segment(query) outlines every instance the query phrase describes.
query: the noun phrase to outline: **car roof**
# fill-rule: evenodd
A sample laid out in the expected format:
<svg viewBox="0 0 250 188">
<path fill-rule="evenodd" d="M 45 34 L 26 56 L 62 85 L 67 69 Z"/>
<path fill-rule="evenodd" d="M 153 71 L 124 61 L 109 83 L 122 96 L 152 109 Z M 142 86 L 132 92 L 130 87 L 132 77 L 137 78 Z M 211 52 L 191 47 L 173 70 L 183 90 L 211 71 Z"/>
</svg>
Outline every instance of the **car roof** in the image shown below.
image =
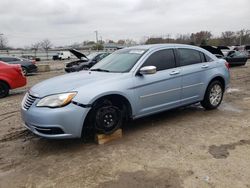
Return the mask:
<svg viewBox="0 0 250 188">
<path fill-rule="evenodd" d="M 188 48 L 197 49 L 201 50 L 202 49 L 196 46 L 183 44 L 167 43 L 169 44 L 157 44 L 143 45 L 135 46 L 127 48 L 128 49 L 136 49 L 149 50 L 153 50 L 161 48 L 179 48 L 177 47 L 181 48 L 180 47 Z"/>
<path fill-rule="evenodd" d="M 215 59 L 216 57 L 216 56 L 207 50 L 202 48 L 198 46 L 183 44 L 168 43 L 166 44 L 157 44 L 143 45 L 135 46 L 126 48 L 126 49 L 137 50 L 145 50 L 149 51 L 160 50 L 166 48 L 186 48 L 190 49 L 197 50 L 204 53 L 210 57 L 210 58 Z"/>
</svg>

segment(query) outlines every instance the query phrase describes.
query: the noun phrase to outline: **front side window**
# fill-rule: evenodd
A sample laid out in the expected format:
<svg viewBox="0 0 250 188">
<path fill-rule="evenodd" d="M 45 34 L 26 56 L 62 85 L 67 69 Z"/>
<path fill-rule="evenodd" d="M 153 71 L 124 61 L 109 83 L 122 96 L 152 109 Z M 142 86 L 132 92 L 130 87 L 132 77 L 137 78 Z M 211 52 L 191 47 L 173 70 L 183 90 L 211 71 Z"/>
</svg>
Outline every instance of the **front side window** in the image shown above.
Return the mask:
<svg viewBox="0 0 250 188">
<path fill-rule="evenodd" d="M 122 73 L 125 72 L 129 72 L 146 51 L 147 50 L 141 49 L 123 49 L 113 53 L 100 61 L 89 70 L 93 71 L 97 71 L 114 72 L 118 72 Z"/>
<path fill-rule="evenodd" d="M 174 53 L 172 49 L 168 49 L 164 50 L 161 50 L 154 53 L 147 59 L 143 65 L 144 66 L 155 66 L 157 69 L 157 71 L 165 70 L 167 69 L 174 68 L 175 66 L 175 58 Z"/>
<path fill-rule="evenodd" d="M 190 49 L 178 49 L 180 61 L 180 65 L 183 66 L 195 64 L 203 62 L 202 61 L 200 54 L 200 52 L 196 50 Z"/>
</svg>

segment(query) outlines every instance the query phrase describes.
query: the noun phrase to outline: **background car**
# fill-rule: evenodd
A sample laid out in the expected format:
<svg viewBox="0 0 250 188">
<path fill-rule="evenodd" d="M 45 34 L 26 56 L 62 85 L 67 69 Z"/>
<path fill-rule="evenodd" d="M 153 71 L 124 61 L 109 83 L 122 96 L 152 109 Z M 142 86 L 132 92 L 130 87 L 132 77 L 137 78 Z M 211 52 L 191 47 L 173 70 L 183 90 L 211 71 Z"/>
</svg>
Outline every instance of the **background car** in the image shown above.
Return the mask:
<svg viewBox="0 0 250 188">
<path fill-rule="evenodd" d="M 7 62 L 5 63 L 12 64 L 20 64 L 24 75 L 26 76 L 27 75 L 30 73 L 36 73 L 37 71 L 37 66 L 35 65 L 36 61 L 34 60 L 30 60 L 22 58 L 14 57 L 4 56 L 0 56 L 0 61 Z"/>
<path fill-rule="evenodd" d="M 34 61 L 41 61 L 41 58 L 36 57 L 31 55 L 22 55 L 21 58 L 27 59 L 32 61 L 36 60 Z"/>
<path fill-rule="evenodd" d="M 246 53 L 247 51 L 248 59 L 250 59 L 250 45 L 246 45 L 245 48 Z"/>
<path fill-rule="evenodd" d="M 96 64 L 88 71 L 84 71 L 72 74 L 67 74 L 52 78 L 37 84 L 30 89 L 26 94 L 22 102 L 22 107 L 21 111 L 24 125 L 35 134 L 48 138 L 72 138 L 88 136 L 91 129 L 94 133 L 111 134 L 122 126 L 126 120 L 139 118 L 161 112 L 167 110 L 200 102 L 205 109 L 211 110 L 217 108 L 222 101 L 224 92 L 228 86 L 230 77 L 228 68 L 228 64 L 225 60 L 217 58 L 207 51 L 198 47 L 188 45 L 168 44 L 148 45 L 131 47 L 116 51 Z"/>
<path fill-rule="evenodd" d="M 26 77 L 24 76 L 20 65 L 10 65 L 6 63 L 0 61 L 0 98 L 6 97 L 9 93 L 9 90 L 24 86 L 26 85 Z"/>
<path fill-rule="evenodd" d="M 64 60 L 72 58 L 71 57 L 71 56 L 70 52 L 66 51 L 62 51 L 58 52 L 55 56 L 54 54 L 52 58 L 54 60 Z"/>
<path fill-rule="evenodd" d="M 220 48 L 209 46 L 200 46 L 216 56 L 218 58 L 222 58 L 226 60 L 229 64 L 231 66 L 241 65 L 245 65 L 248 59 L 248 56 L 243 52 L 238 51 L 234 50 L 229 50 L 222 52 Z"/>
<path fill-rule="evenodd" d="M 70 52 L 76 56 L 79 60 L 67 63 L 65 67 L 65 71 L 68 72 L 75 72 L 83 70 L 86 70 L 90 68 L 98 62 L 110 54 L 109 52 L 96 52 L 91 54 L 87 56 L 86 56 L 80 52 L 74 49 L 71 49 Z"/>
</svg>

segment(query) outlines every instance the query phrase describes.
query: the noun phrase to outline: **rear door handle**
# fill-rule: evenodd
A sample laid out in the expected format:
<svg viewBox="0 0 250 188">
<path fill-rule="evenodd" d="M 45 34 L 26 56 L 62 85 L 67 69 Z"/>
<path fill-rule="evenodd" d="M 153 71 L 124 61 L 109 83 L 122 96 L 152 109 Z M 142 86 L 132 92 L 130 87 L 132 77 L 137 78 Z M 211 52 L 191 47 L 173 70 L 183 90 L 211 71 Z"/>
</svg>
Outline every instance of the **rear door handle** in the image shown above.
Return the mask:
<svg viewBox="0 0 250 188">
<path fill-rule="evenodd" d="M 206 64 L 207 65 L 202 65 L 201 68 L 208 68 L 210 66 Z"/>
<path fill-rule="evenodd" d="M 180 71 L 173 71 L 169 74 L 172 75 L 176 75 L 180 73 Z"/>
</svg>

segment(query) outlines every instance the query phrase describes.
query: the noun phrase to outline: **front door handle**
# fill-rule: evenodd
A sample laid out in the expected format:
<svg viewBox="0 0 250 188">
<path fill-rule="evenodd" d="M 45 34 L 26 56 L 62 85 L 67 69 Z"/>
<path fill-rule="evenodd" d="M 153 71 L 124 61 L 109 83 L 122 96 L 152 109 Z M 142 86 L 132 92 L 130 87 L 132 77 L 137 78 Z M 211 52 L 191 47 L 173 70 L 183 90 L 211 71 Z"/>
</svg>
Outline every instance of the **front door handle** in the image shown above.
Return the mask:
<svg viewBox="0 0 250 188">
<path fill-rule="evenodd" d="M 208 68 L 210 66 L 206 64 L 207 65 L 202 65 L 201 68 Z"/>
<path fill-rule="evenodd" d="M 180 71 L 173 71 L 169 74 L 172 75 L 176 75 L 180 73 Z"/>
</svg>

